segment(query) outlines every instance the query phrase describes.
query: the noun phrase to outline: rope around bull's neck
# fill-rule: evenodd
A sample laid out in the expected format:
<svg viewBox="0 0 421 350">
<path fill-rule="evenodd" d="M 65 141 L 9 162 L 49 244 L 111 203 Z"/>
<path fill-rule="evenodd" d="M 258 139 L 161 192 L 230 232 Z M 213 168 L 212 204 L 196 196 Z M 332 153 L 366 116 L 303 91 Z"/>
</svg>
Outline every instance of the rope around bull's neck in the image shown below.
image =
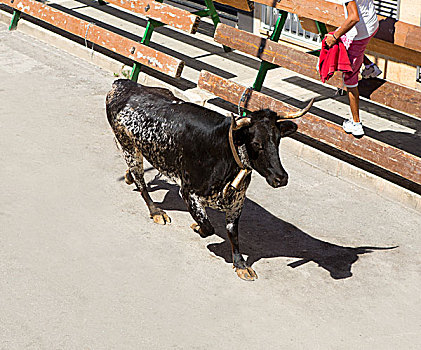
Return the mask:
<svg viewBox="0 0 421 350">
<path fill-rule="evenodd" d="M 235 125 L 235 118 L 234 114 L 231 114 L 231 124 L 229 130 L 229 142 L 232 153 L 235 160 L 237 164 L 241 169 L 248 170 L 250 169 L 250 165 L 245 166 L 238 155 L 238 154 L 233 141 L 233 129 Z M 249 97 L 250 94 L 253 89 L 253 87 L 247 87 L 243 92 L 240 98 L 238 105 L 238 114 L 240 118 L 242 115 L 241 106 L 241 102 L 244 102 L 247 97 Z M 244 149 L 243 151 L 243 156 L 245 163 L 249 163 L 246 151 Z"/>
<path fill-rule="evenodd" d="M 239 117 L 242 117 L 241 104 L 241 102 L 244 102 L 250 95 L 253 89 L 253 87 L 247 87 L 243 92 L 240 98 L 238 105 L 238 113 Z"/>
<path fill-rule="evenodd" d="M 231 118 L 231 124 L 230 126 L 228 135 L 229 143 L 234 159 L 239 167 L 244 170 L 251 170 L 251 168 L 247 153 L 245 149 L 245 147 L 241 146 L 239 148 L 241 155 L 239 156 L 233 140 L 233 128 L 235 124 L 235 117 L 232 113 Z M 241 156 L 242 159 L 240 159 L 240 156 Z"/>
<path fill-rule="evenodd" d="M 233 128 L 235 124 L 235 118 L 233 114 L 231 116 L 231 124 L 229 128 L 229 132 L 228 137 L 229 135 L 229 143 L 234 159 L 239 167 L 242 169 L 245 169 L 245 167 L 243 163 L 241 161 L 239 157 L 233 141 Z"/>
</svg>

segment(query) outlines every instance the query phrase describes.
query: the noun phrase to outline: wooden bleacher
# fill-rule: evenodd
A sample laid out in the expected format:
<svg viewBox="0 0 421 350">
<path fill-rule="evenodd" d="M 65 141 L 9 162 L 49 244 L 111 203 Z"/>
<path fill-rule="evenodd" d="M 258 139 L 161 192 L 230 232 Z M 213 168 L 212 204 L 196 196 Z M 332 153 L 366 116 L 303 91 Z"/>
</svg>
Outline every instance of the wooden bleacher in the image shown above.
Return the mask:
<svg viewBox="0 0 421 350">
<path fill-rule="evenodd" d="M 89 22 L 80 19 L 34 0 L 19 0 L 19 2 L 12 0 L 0 0 L 0 3 L 3 3 L 22 13 L 29 15 L 84 39 L 86 41 L 108 49 L 143 65 L 161 72 L 175 78 L 180 77 L 184 65 L 183 61 L 131 40 Z"/>
</svg>

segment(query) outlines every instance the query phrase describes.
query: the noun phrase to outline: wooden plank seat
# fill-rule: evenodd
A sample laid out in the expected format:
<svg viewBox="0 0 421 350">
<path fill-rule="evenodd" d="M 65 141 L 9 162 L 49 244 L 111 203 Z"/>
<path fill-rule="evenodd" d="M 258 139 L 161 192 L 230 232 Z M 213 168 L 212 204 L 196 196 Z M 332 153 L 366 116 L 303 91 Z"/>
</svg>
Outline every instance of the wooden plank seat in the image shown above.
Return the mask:
<svg viewBox="0 0 421 350">
<path fill-rule="evenodd" d="M 375 52 L 389 57 L 395 60 L 416 66 L 421 64 L 421 27 L 381 16 L 378 16 L 379 22 L 379 30 L 375 36 L 368 45 L 367 50 Z M 302 1 L 300 0 L 284 0 L 280 1 L 266 0 L 257 0 L 254 2 L 270 6 L 296 14 L 300 17 L 318 21 L 334 27 L 340 26 L 345 19 L 343 5 L 323 0 Z M 304 20 L 304 26 L 308 28 Z M 310 31 L 314 31 L 313 27 Z"/>
<path fill-rule="evenodd" d="M 215 33 L 215 41 L 222 44 L 259 58 L 264 61 L 286 68 L 298 73 L 320 81 L 319 74 L 316 68 L 318 60 L 315 56 L 287 46 L 229 26 L 224 24 L 219 24 Z M 359 86 L 361 95 L 373 101 L 398 110 L 421 118 L 421 91 L 413 89 L 394 83 L 378 79 L 374 80 L 361 80 Z M 328 82 L 328 84 L 336 87 L 343 88 L 342 79 L 340 74 L 335 74 Z"/>
<path fill-rule="evenodd" d="M 141 64 L 176 78 L 180 76 L 184 65 L 183 61 L 131 40 L 100 27 L 92 23 L 82 20 L 36 1 L 32 0 L 21 0 L 17 1 L 11 0 L 0 0 L 0 3 L 3 3 L 21 12 L 41 20 L 75 35 L 85 39 L 85 42 L 89 41 L 133 60 Z"/>
<path fill-rule="evenodd" d="M 310 113 L 308 113 L 301 118 L 294 120 L 298 125 L 298 131 L 303 134 L 352 155 L 365 160 L 416 183 L 421 185 L 421 159 L 411 154 L 377 140 L 367 137 L 356 140 L 352 135 L 345 134 L 340 126 Z M 235 105 L 239 104 L 246 87 L 232 81 L 223 78 L 206 71 L 201 71 L 198 83 L 199 87 Z M 268 96 L 260 92 L 252 90 L 245 102 L 241 106 L 250 111 L 255 111 L 264 108 L 268 108 L 274 111 L 277 111 L 279 115 L 299 111 L 297 108 Z"/>
<path fill-rule="evenodd" d="M 107 2 L 113 5 L 118 6 L 136 13 L 146 16 L 151 19 L 164 23 L 173 27 L 193 34 L 197 31 L 200 21 L 200 16 L 193 14 L 186 10 L 152 0 L 107 0 Z"/>
<path fill-rule="evenodd" d="M 214 0 L 214 2 L 233 7 L 248 12 L 253 11 L 254 7 L 254 2 L 250 0 Z"/>
</svg>

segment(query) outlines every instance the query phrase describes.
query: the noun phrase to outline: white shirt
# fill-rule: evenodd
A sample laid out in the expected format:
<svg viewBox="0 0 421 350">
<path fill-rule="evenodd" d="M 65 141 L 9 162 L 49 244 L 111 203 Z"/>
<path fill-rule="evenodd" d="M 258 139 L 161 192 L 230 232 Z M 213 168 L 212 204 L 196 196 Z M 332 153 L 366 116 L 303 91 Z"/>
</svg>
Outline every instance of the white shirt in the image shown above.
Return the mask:
<svg viewBox="0 0 421 350">
<path fill-rule="evenodd" d="M 373 0 L 342 0 L 343 6 L 344 4 L 345 17 L 348 18 L 348 14 L 345 4 L 351 1 L 355 1 L 357 5 L 358 12 L 360 20 L 354 27 L 345 34 L 349 40 L 361 40 L 369 37 L 374 34 L 377 29 L 379 25 L 375 8 Z"/>
</svg>

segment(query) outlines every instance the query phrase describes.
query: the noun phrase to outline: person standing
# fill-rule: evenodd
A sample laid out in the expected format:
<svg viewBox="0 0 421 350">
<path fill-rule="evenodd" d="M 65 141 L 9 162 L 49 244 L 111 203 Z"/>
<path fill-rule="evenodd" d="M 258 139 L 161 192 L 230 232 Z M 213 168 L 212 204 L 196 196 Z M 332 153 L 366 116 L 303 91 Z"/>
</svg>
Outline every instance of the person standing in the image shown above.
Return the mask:
<svg viewBox="0 0 421 350">
<path fill-rule="evenodd" d="M 344 121 L 343 126 L 344 132 L 351 133 L 356 137 L 362 137 L 364 133 L 363 127 L 360 119 L 359 112 L 358 74 L 363 63 L 364 59 L 364 52 L 368 43 L 378 29 L 379 25 L 373 0 L 342 0 L 344 7 L 346 20 L 342 24 L 335 32 L 326 35 L 326 45 L 329 47 L 333 46 L 340 38 L 346 47 L 352 68 L 352 72 L 344 73 L 344 85 L 348 94 L 350 108 L 352 116 L 352 119 Z"/>
</svg>

